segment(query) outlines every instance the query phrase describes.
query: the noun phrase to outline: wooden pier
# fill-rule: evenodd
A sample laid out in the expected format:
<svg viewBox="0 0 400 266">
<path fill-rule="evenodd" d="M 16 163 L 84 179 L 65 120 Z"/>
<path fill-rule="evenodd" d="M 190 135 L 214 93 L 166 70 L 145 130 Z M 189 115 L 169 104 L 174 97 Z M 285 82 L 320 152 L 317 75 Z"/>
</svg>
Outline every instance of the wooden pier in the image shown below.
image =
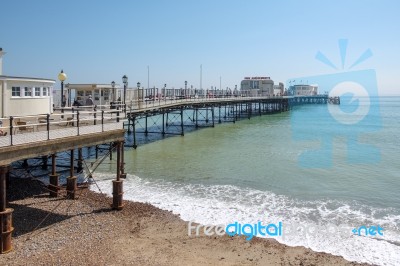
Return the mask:
<svg viewBox="0 0 400 266">
<path fill-rule="evenodd" d="M 328 95 L 321 96 L 283 97 L 224 97 L 218 98 L 158 99 L 151 101 L 122 104 L 118 106 L 102 106 L 74 108 L 64 108 L 51 114 L 36 116 L 2 118 L 2 130 L 8 134 L 0 137 L 0 226 L 1 232 L 0 253 L 5 253 L 12 250 L 12 217 L 13 209 L 7 208 L 6 189 L 6 182 L 13 162 L 39 157 L 44 157 L 43 163 L 47 165 L 47 159 L 51 158 L 52 171 L 49 175 L 49 196 L 58 197 L 60 188 L 59 181 L 59 175 L 56 170 L 56 154 L 61 152 L 70 151 L 69 170 L 69 175 L 66 179 L 66 186 L 67 198 L 74 200 L 77 186 L 77 182 L 75 174 L 75 165 L 74 150 L 78 150 L 78 167 L 82 168 L 82 148 L 96 145 L 96 159 L 98 145 L 109 144 L 109 156 L 113 150 L 117 152 L 117 166 L 116 177 L 113 181 L 113 201 L 112 208 L 119 210 L 123 208 L 123 179 L 126 175 L 124 168 L 124 152 L 126 132 L 133 137 L 133 148 L 137 147 L 137 134 L 179 135 L 184 136 L 186 127 L 214 127 L 216 123 L 230 122 L 234 123 L 241 119 L 249 119 L 253 116 L 258 116 L 287 111 L 293 106 L 304 104 L 328 104 Z M 161 121 L 158 123 L 154 122 L 155 118 Z"/>
</svg>

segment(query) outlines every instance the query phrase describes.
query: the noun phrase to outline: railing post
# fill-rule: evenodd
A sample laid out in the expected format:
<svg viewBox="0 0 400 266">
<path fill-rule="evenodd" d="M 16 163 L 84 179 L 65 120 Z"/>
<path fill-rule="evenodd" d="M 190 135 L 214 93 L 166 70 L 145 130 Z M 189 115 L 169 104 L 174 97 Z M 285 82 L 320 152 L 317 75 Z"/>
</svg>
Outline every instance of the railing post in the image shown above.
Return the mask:
<svg viewBox="0 0 400 266">
<path fill-rule="evenodd" d="M 14 120 L 13 116 L 10 116 L 10 143 L 12 147 L 13 144 L 13 118 Z"/>
<path fill-rule="evenodd" d="M 72 110 L 72 126 L 74 126 L 74 121 L 73 123 L 74 117 L 74 108 L 70 109 Z"/>
<path fill-rule="evenodd" d="M 47 135 L 47 140 L 51 139 L 50 138 L 50 114 L 47 114 L 46 117 Z"/>
<path fill-rule="evenodd" d="M 102 132 L 104 132 L 104 110 L 102 110 L 101 115 L 101 120 L 102 128 Z"/>
<path fill-rule="evenodd" d="M 127 115 L 128 119 L 128 134 L 130 134 L 130 127 L 131 117 L 131 113 L 128 113 L 128 117 Z"/>
<path fill-rule="evenodd" d="M 95 105 L 94 108 L 94 125 L 98 124 L 97 123 L 97 118 L 96 120 L 97 116 L 97 105 Z"/>
<path fill-rule="evenodd" d="M 77 111 L 77 134 L 79 137 L 79 111 Z"/>
</svg>

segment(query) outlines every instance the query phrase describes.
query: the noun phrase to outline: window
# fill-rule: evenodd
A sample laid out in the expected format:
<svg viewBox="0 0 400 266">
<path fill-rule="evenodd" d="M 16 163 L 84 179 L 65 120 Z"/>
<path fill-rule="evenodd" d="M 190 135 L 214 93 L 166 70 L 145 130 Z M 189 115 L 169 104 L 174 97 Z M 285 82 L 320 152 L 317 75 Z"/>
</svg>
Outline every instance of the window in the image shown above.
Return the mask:
<svg viewBox="0 0 400 266">
<path fill-rule="evenodd" d="M 21 96 L 21 91 L 20 87 L 12 87 L 12 96 L 17 97 L 17 96 Z"/>
<path fill-rule="evenodd" d="M 34 90 L 34 96 L 41 96 L 41 88 L 39 87 L 35 87 Z"/>
<path fill-rule="evenodd" d="M 28 97 L 31 96 L 32 96 L 32 88 L 28 87 L 25 87 L 25 92 L 24 96 Z"/>
</svg>

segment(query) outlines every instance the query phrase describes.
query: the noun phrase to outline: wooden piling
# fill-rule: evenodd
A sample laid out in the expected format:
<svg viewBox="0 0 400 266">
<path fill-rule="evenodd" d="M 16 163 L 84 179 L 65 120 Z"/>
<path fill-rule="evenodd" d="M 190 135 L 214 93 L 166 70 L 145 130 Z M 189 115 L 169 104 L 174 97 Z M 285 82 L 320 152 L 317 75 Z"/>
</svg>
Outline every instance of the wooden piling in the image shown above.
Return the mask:
<svg viewBox="0 0 400 266">
<path fill-rule="evenodd" d="M 121 176 L 121 161 L 122 163 L 121 157 L 122 159 L 121 152 L 124 152 L 121 148 L 121 142 L 117 142 L 117 173 L 116 180 L 113 180 L 113 199 L 112 208 L 116 210 L 122 210 L 123 206 L 123 180 L 120 180 Z"/>
<path fill-rule="evenodd" d="M 0 169 L 0 232 L 1 236 L 0 243 L 0 253 L 2 254 L 10 252 L 13 249 L 12 244 L 12 232 L 15 230 L 12 226 L 12 217 L 13 209 L 9 208 L 6 208 L 6 177 L 9 167 L 7 166 L 1 166 Z"/>
</svg>

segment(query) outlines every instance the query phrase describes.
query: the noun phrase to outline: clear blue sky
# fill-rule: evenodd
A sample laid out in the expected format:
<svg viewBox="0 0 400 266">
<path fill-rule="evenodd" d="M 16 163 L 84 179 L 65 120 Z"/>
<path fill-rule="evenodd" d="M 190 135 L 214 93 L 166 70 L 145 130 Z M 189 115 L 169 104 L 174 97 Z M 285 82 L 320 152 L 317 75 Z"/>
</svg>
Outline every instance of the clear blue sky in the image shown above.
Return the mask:
<svg viewBox="0 0 400 266">
<path fill-rule="evenodd" d="M 129 77 L 129 85 L 134 87 L 139 80 L 147 88 L 147 65 L 150 69 L 150 86 L 182 87 L 185 80 L 197 88 L 200 82 L 200 64 L 203 69 L 203 88 L 219 85 L 221 75 L 223 88 L 238 86 L 244 76 L 270 76 L 275 82 L 284 81 L 293 77 L 333 73 L 337 72 L 314 58 L 319 50 L 336 64 L 340 65 L 338 39 L 345 38 L 349 40 L 345 71 L 368 47 L 373 52 L 373 56 L 351 70 L 376 69 L 380 94 L 398 94 L 400 67 L 399 1 L 288 1 L 200 0 L 196 1 L 180 0 L 115 1 L 73 0 L 66 1 L 50 0 L 31 1 L 13 0 L 1 0 L 0 5 L 0 45 L 7 53 L 3 61 L 3 72 L 7 75 L 41 77 L 55 79 L 62 68 L 68 74 L 68 83 L 109 83 L 113 80 L 122 84 L 121 77 L 125 74 Z"/>
</svg>

